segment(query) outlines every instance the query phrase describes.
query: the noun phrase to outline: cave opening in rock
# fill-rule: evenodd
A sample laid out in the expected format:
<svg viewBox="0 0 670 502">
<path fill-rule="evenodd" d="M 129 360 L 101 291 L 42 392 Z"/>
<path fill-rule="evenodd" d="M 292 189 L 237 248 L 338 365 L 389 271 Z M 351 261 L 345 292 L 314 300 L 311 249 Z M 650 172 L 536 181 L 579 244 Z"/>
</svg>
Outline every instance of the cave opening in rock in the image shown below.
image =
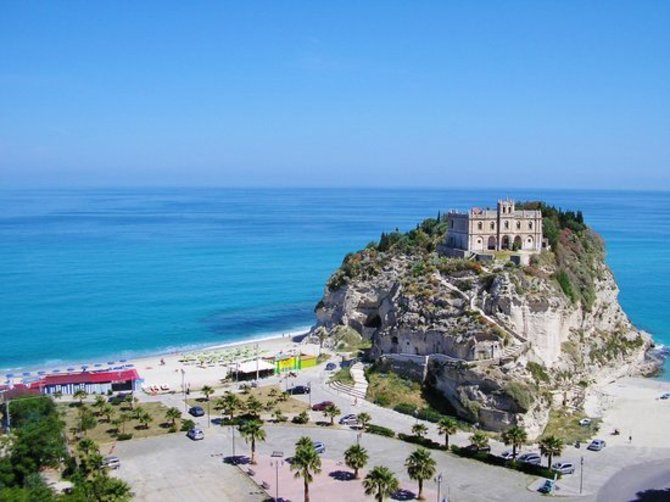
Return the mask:
<svg viewBox="0 0 670 502">
<path fill-rule="evenodd" d="M 368 316 L 364 324 L 365 327 L 370 328 L 380 328 L 382 323 L 380 315 L 376 313 Z"/>
</svg>

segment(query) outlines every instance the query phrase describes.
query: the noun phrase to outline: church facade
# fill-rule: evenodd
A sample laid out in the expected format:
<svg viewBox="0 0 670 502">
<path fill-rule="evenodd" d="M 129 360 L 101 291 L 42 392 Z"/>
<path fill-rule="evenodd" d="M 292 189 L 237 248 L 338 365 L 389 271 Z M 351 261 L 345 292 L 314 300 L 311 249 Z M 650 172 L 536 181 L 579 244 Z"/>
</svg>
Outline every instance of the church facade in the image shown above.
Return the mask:
<svg viewBox="0 0 670 502">
<path fill-rule="evenodd" d="M 540 210 L 516 210 L 514 201 L 508 200 L 499 200 L 495 210 L 489 209 L 472 208 L 467 212 L 450 211 L 447 215 L 448 227 L 446 246 L 452 249 L 473 252 L 510 250 L 511 251 L 540 252 L 543 246 L 542 221 L 542 215 Z"/>
</svg>

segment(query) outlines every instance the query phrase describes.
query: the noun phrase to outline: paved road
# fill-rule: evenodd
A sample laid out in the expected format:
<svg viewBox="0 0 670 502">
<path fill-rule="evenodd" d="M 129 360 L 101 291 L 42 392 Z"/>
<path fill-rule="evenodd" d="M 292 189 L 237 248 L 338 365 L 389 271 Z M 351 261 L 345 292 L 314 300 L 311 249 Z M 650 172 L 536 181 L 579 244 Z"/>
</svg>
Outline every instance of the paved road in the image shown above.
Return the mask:
<svg viewBox="0 0 670 502">
<path fill-rule="evenodd" d="M 635 465 L 625 468 L 616 473 L 598 493 L 597 502 L 629 502 L 633 501 L 658 502 L 670 500 L 670 460 L 662 460 Z"/>
</svg>

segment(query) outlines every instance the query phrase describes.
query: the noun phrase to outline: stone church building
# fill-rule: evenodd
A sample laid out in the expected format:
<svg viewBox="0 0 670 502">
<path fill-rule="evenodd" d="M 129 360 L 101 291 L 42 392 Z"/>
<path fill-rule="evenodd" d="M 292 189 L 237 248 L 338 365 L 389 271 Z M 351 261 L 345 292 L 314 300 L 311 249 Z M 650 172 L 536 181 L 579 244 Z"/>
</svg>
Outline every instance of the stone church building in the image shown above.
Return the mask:
<svg viewBox="0 0 670 502">
<path fill-rule="evenodd" d="M 543 246 L 542 225 L 542 215 L 540 210 L 516 210 L 514 201 L 508 200 L 499 200 L 495 210 L 489 209 L 472 208 L 467 212 L 450 211 L 447 215 L 448 227 L 446 247 L 454 251 L 469 252 L 478 252 L 506 250 L 531 252 L 540 252 Z"/>
</svg>

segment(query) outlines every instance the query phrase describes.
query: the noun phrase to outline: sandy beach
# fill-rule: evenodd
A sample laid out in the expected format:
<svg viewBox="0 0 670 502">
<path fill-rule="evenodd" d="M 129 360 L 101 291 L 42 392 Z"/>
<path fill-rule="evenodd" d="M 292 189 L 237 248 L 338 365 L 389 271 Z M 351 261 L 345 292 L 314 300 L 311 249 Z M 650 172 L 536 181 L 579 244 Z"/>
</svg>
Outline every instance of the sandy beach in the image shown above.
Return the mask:
<svg viewBox="0 0 670 502">
<path fill-rule="evenodd" d="M 670 399 L 660 399 L 661 395 L 670 391 L 670 382 L 656 379 L 639 377 L 627 377 L 592 388 L 587 395 L 585 410 L 588 416 L 603 418 L 599 436 L 606 440 L 610 445 L 627 444 L 643 447 L 670 447 L 670 436 L 667 432 L 667 425 L 670 421 Z M 615 436 L 610 434 L 617 428 L 621 435 Z"/>
</svg>

